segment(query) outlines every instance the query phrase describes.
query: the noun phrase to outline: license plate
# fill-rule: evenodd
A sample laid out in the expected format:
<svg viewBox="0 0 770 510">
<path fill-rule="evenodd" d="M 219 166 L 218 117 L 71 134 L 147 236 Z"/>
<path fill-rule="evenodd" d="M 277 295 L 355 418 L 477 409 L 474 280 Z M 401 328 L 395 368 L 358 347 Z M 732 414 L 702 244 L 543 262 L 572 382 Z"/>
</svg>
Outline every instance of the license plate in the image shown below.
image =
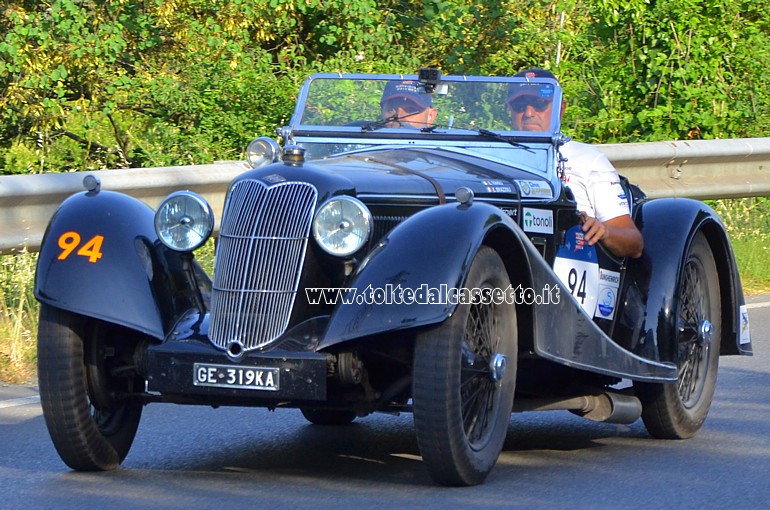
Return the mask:
<svg viewBox="0 0 770 510">
<path fill-rule="evenodd" d="M 193 370 L 193 385 L 198 386 L 225 388 L 234 388 L 267 391 L 277 391 L 279 387 L 279 368 L 248 367 L 195 363 Z"/>
</svg>

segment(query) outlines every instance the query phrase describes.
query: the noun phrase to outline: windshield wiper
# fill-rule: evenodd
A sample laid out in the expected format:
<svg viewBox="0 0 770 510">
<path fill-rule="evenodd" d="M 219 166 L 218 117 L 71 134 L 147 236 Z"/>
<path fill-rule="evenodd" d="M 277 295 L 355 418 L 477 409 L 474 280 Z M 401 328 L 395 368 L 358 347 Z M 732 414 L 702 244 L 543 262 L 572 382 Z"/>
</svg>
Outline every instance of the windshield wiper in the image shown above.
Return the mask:
<svg viewBox="0 0 770 510">
<path fill-rule="evenodd" d="M 493 131 L 481 128 L 474 131 L 479 134 L 500 141 L 507 143 L 515 147 L 523 149 L 531 153 L 535 153 L 532 149 L 525 145 L 514 141 L 507 137 Z M 372 122 L 365 123 L 361 125 L 362 132 L 368 132 L 377 130 L 392 122 L 399 122 L 403 119 L 409 117 L 409 115 L 400 117 L 394 114 L 394 115 Z M 437 129 L 442 128 L 443 127 L 435 123 L 434 125 L 421 128 L 418 131 L 425 133 L 432 133 Z"/>
<path fill-rule="evenodd" d="M 402 125 L 400 121 L 412 116 L 412 114 L 402 116 L 394 115 L 372 122 L 367 122 L 362 124 L 361 127 L 362 132 L 374 131 L 386 126 L 392 122 L 398 122 L 400 127 L 407 127 L 420 130 L 422 132 L 431 132 L 440 126 L 429 126 L 420 128 L 407 124 L 406 126 Z"/>
<path fill-rule="evenodd" d="M 515 147 L 523 149 L 531 153 L 535 152 L 527 146 L 523 144 L 514 141 L 509 138 L 502 135 L 493 131 L 481 128 L 476 131 L 482 135 L 487 136 L 496 140 L 505 142 Z"/>
<path fill-rule="evenodd" d="M 363 124 L 361 127 L 362 132 L 374 131 L 386 126 L 389 122 L 399 122 L 407 116 L 400 117 L 395 114 L 393 115 L 376 121 Z"/>
</svg>

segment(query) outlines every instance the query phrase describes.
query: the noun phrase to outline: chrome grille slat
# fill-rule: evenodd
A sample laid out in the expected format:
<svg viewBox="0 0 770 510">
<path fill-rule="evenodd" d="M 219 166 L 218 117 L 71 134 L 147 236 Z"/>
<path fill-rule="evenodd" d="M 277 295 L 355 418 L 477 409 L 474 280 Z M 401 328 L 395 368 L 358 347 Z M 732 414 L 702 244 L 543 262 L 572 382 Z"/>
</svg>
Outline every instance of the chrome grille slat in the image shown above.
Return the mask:
<svg viewBox="0 0 770 510">
<path fill-rule="evenodd" d="M 215 345 L 224 348 L 232 341 L 240 341 L 246 350 L 262 349 L 282 334 L 288 325 L 304 261 L 313 214 L 317 200 L 317 191 L 311 184 L 296 182 L 284 182 L 267 187 L 259 181 L 246 179 L 235 183 L 229 192 L 222 220 L 215 264 L 209 336 Z"/>
<path fill-rule="evenodd" d="M 373 232 L 371 238 L 371 243 L 376 243 L 389 232 L 407 218 L 406 216 L 395 216 L 373 215 Z"/>
</svg>

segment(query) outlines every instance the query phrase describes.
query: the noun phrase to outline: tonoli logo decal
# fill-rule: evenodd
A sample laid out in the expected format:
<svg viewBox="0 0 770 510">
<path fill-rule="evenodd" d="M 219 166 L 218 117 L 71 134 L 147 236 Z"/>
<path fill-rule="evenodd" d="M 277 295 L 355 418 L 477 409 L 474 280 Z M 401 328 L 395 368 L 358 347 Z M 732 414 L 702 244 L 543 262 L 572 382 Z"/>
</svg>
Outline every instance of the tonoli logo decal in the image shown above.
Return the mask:
<svg viewBox="0 0 770 510">
<path fill-rule="evenodd" d="M 553 233 L 553 212 L 549 210 L 532 209 L 524 208 L 523 211 L 523 222 L 524 230 L 528 232 L 551 234 Z"/>
</svg>

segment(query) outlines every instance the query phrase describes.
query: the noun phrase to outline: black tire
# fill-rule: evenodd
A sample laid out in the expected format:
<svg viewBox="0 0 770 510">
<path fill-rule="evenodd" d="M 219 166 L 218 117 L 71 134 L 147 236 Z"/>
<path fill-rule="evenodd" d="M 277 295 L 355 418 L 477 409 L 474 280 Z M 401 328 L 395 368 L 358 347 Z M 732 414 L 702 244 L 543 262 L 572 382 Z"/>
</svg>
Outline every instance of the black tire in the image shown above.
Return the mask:
<svg viewBox="0 0 770 510">
<path fill-rule="evenodd" d="M 83 471 L 113 470 L 124 460 L 133 442 L 142 413 L 142 404 L 128 399 L 118 400 L 114 397 L 118 393 L 125 394 L 141 390 L 141 382 L 127 371 L 122 376 L 114 375 L 118 368 L 130 363 L 132 346 L 128 346 L 125 338 L 115 334 L 119 330 L 102 322 L 41 304 L 39 322 L 38 345 L 38 370 L 40 398 L 46 424 L 53 443 L 62 460 L 72 469 Z"/>
<path fill-rule="evenodd" d="M 305 419 L 311 423 L 318 425 L 331 426 L 342 426 L 351 424 L 355 420 L 356 416 L 355 412 L 342 410 L 315 408 L 300 408 L 301 412 Z"/>
<path fill-rule="evenodd" d="M 500 454 L 510 420 L 515 389 L 517 357 L 517 332 L 515 303 L 494 304 L 487 301 L 475 304 L 459 304 L 453 315 L 438 327 L 423 332 L 416 338 L 413 372 L 413 400 L 415 429 L 420 452 L 431 476 L 437 483 L 453 486 L 475 485 L 483 482 L 494 466 Z M 508 289 L 510 281 L 502 261 L 495 251 L 483 246 L 476 255 L 467 278 L 465 289 Z M 492 368 L 493 361 L 505 360 L 503 370 Z"/>
<path fill-rule="evenodd" d="M 663 351 L 675 352 L 676 359 L 664 359 L 677 363 L 679 374 L 677 384 L 634 383 L 635 390 L 643 405 L 642 417 L 647 430 L 653 437 L 661 439 L 684 439 L 692 437 L 700 430 L 707 416 L 715 390 L 717 377 L 721 334 L 721 303 L 718 276 L 712 252 L 704 235 L 700 231 L 693 239 L 686 256 L 678 287 L 679 291 L 676 314 L 677 326 L 674 349 L 663 349 Z M 703 329 L 707 324 L 711 325 L 709 335 Z"/>
</svg>

